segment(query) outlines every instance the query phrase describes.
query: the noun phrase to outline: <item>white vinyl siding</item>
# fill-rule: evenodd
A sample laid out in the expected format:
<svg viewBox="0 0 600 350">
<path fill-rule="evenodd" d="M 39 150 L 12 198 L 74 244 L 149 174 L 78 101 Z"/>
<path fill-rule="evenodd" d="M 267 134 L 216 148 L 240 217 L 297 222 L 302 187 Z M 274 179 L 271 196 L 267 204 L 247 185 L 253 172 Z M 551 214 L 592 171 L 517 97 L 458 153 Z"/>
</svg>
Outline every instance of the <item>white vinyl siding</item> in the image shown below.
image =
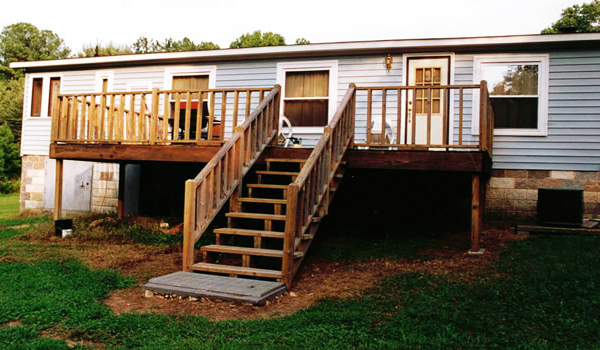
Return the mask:
<svg viewBox="0 0 600 350">
<path fill-rule="evenodd" d="M 499 169 L 584 170 L 600 170 L 600 50 L 549 52 L 549 65 L 548 136 L 495 136 L 493 167 Z M 403 60 L 402 54 L 392 54 L 393 64 L 391 71 L 387 71 L 385 65 L 385 55 L 369 55 L 334 57 L 338 61 L 337 104 L 341 101 L 350 83 L 354 83 L 358 86 L 396 86 L 401 84 Z M 256 60 L 219 63 L 202 61 L 198 66 L 213 65 L 217 67 L 216 88 L 270 87 L 276 84 L 277 63 L 293 60 Z M 164 88 L 165 69 L 178 66 L 157 65 L 114 69 L 113 91 L 128 91 L 131 87 Z M 49 118 L 25 118 L 23 123 L 22 154 L 48 155 L 51 122 Z M 96 70 L 91 70 L 61 72 L 61 93 L 90 93 L 96 91 Z M 455 84 L 473 84 L 473 55 L 483 55 L 485 51 L 472 54 L 456 54 L 453 70 Z M 465 143 L 477 143 L 478 135 L 470 135 L 472 94 L 465 93 L 463 139 Z M 357 143 L 366 139 L 366 103 L 358 103 L 356 113 Z M 319 138 L 319 132 L 299 135 L 305 148 L 314 146 Z M 456 143 L 458 136 L 458 94 L 454 94 L 454 119 L 453 138 Z M 31 79 L 26 79 L 25 101 L 29 101 Z M 395 102 L 388 101 L 388 116 L 395 115 Z M 27 102 L 24 106 L 24 115 L 28 114 Z M 233 96 L 228 96 L 228 102 L 232 104 Z M 226 124 L 231 125 L 229 116 Z M 320 60 L 333 58 L 314 58 Z"/>
<path fill-rule="evenodd" d="M 600 50 L 585 51 L 550 52 L 549 79 L 548 133 L 547 137 L 494 136 L 494 168 L 503 169 L 523 169 L 600 171 Z"/>
</svg>

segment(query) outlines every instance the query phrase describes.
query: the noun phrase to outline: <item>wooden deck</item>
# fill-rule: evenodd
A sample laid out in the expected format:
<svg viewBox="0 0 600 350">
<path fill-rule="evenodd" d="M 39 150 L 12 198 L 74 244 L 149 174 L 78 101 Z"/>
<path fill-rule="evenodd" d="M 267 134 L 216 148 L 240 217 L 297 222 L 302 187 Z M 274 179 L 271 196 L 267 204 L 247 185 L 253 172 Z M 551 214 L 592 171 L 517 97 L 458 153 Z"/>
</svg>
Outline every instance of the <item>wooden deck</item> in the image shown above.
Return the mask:
<svg viewBox="0 0 600 350">
<path fill-rule="evenodd" d="M 281 92 L 279 86 L 269 89 L 162 91 L 99 94 L 95 95 L 58 95 L 53 117 L 50 157 L 57 159 L 56 180 L 55 219 L 61 216 L 62 163 L 64 159 L 121 163 L 138 162 L 196 162 L 207 163 L 195 179 L 188 180 L 185 185 L 183 270 L 231 275 L 247 275 L 281 280 L 289 288 L 345 173 L 347 168 L 395 169 L 412 171 L 459 172 L 471 177 L 471 251 L 478 252 L 485 194 L 485 182 L 491 170 L 493 117 L 485 81 L 479 85 L 420 87 L 387 87 L 357 88 L 352 84 L 315 148 L 289 148 L 277 147 L 279 105 Z M 475 142 L 463 138 L 464 100 L 466 90 L 480 90 L 479 134 Z M 227 211 L 228 227 L 215 229 L 216 242 L 197 251 L 193 247 L 221 209 Z M 456 98 L 457 118 L 450 127 L 450 112 L 446 109 L 438 110 L 434 117 L 432 100 L 436 95 L 448 107 L 451 95 Z M 404 114 L 402 106 L 411 95 L 415 107 L 417 93 L 421 96 L 420 115 L 413 108 L 412 115 Z M 238 265 L 213 264 L 215 255 L 233 255 L 239 258 Z M 221 236 L 240 237 L 239 241 L 250 242 L 232 246 L 224 244 Z M 357 126 L 359 104 L 366 115 L 367 125 Z M 434 119 L 443 121 L 443 130 L 434 131 Z M 123 191 L 120 187 L 119 216 L 123 213 Z M 375 118 L 386 127 L 376 130 Z M 271 259 L 267 265 L 261 266 L 263 259 Z M 456 128 L 459 136 L 450 137 Z M 358 140 L 358 135 L 366 135 L 366 139 Z"/>
</svg>

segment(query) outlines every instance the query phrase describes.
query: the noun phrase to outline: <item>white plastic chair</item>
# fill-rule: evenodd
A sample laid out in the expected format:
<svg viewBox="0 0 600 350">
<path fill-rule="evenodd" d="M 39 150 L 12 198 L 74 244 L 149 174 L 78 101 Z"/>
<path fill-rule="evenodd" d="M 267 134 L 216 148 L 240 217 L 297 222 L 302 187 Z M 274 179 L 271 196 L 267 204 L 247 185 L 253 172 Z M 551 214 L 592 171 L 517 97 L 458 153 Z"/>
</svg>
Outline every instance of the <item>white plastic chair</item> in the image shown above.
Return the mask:
<svg viewBox="0 0 600 350">
<path fill-rule="evenodd" d="M 279 135 L 283 137 L 285 141 L 284 142 L 284 147 L 288 147 L 292 141 L 293 135 L 293 128 L 288 118 L 283 115 L 281 115 L 279 119 Z"/>
<path fill-rule="evenodd" d="M 385 124 L 385 132 L 386 140 L 382 143 L 387 144 L 394 144 L 395 142 L 395 135 L 393 131 L 392 127 L 387 121 Z M 371 135 L 381 135 L 382 129 L 382 124 L 380 119 L 375 118 L 371 122 Z"/>
</svg>

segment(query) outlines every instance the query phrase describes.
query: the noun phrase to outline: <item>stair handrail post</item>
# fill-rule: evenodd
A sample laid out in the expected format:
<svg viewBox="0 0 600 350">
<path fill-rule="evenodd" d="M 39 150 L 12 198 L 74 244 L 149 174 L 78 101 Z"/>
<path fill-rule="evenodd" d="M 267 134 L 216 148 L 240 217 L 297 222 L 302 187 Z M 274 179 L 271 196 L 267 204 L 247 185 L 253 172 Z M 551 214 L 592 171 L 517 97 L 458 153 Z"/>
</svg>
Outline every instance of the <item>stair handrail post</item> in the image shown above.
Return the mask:
<svg viewBox="0 0 600 350">
<path fill-rule="evenodd" d="M 351 136 L 350 141 L 348 145 L 348 148 L 354 148 L 355 123 L 356 95 L 356 87 L 355 83 L 350 83 L 349 85 L 349 89 L 352 89 L 352 95 L 351 99 L 349 103 L 350 114 L 351 114 L 348 119 L 349 123 L 350 123 L 348 132 L 352 135 Z"/>
<path fill-rule="evenodd" d="M 194 252 L 195 236 L 194 232 L 196 227 L 196 216 L 195 214 L 197 205 L 196 186 L 194 180 L 187 180 L 185 184 L 184 218 L 183 243 L 183 271 L 190 271 L 190 266 L 194 265 Z"/>
<path fill-rule="evenodd" d="M 488 118 L 487 117 L 489 98 L 487 87 L 487 83 L 484 79 L 480 83 L 480 101 L 479 112 L 479 146 L 481 151 L 486 151 L 488 142 L 487 138 L 489 125 L 487 125 Z"/>
<path fill-rule="evenodd" d="M 298 184 L 292 183 L 288 187 L 287 194 L 286 219 L 283 247 L 282 272 L 282 278 L 288 290 L 291 289 L 291 285 L 293 277 L 294 262 L 295 242 L 297 234 L 297 223 L 298 219 L 297 212 L 299 196 L 298 198 L 299 189 Z"/>
</svg>

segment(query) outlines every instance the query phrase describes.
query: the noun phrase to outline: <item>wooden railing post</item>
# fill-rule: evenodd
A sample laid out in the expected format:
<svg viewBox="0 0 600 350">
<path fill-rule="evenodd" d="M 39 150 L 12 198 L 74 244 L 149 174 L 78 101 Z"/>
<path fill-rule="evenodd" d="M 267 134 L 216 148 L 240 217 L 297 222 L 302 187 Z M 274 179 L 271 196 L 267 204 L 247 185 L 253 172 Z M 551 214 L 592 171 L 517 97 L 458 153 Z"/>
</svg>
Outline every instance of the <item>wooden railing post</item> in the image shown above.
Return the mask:
<svg viewBox="0 0 600 350">
<path fill-rule="evenodd" d="M 298 197 L 299 188 L 297 184 L 293 183 L 288 186 L 287 195 L 286 217 L 286 221 L 284 237 L 283 257 L 282 262 L 282 278 L 288 290 L 290 290 L 293 277 L 295 243 L 297 227 L 296 225 L 297 219 Z"/>
<path fill-rule="evenodd" d="M 194 249 L 195 239 L 194 235 L 195 227 L 195 217 L 197 201 L 196 198 L 196 185 L 194 180 L 187 180 L 185 184 L 184 218 L 183 247 L 183 271 L 191 271 L 190 268 L 194 263 Z"/>
<path fill-rule="evenodd" d="M 483 151 L 487 150 L 487 146 L 488 142 L 487 138 L 489 125 L 487 125 L 487 118 L 489 98 L 488 93 L 487 87 L 487 83 L 484 79 L 480 83 L 480 94 L 479 127 L 479 148 Z"/>
<path fill-rule="evenodd" d="M 159 89 L 155 87 L 152 91 L 152 105 L 150 125 L 150 129 L 149 138 L 150 144 L 155 144 L 157 139 L 158 129 L 158 124 L 159 102 Z"/>
</svg>

